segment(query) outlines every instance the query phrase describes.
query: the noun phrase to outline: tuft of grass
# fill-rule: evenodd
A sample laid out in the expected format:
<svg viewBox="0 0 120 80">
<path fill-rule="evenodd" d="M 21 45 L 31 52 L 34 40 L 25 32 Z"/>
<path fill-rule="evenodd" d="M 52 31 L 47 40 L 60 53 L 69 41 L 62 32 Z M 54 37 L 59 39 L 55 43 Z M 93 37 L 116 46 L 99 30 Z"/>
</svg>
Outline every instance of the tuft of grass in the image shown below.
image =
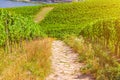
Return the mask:
<svg viewBox="0 0 120 80">
<path fill-rule="evenodd" d="M 2 64 L 4 67 L 3 71 L 1 73 L 0 79 L 3 80 L 28 80 L 26 79 L 31 80 L 44 80 L 47 75 L 49 74 L 50 70 L 50 62 L 51 64 L 50 60 L 51 50 L 51 45 L 52 39 L 44 39 L 40 40 L 36 40 L 27 42 L 24 42 L 24 51 L 25 49 L 24 53 L 18 53 L 15 55 L 11 54 L 13 55 L 10 55 L 10 57 L 15 57 L 13 62 L 10 64 L 6 66 L 4 66 L 4 63 Z M 7 58 L 9 59 L 5 59 L 9 61 L 11 59 Z"/>
</svg>

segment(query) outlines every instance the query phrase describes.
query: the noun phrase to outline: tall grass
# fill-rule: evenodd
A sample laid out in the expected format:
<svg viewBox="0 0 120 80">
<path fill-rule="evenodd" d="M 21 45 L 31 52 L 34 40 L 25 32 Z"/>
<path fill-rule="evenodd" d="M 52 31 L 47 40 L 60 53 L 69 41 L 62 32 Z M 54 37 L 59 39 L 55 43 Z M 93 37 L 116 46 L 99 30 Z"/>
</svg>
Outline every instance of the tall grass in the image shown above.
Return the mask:
<svg viewBox="0 0 120 80">
<path fill-rule="evenodd" d="M 82 36 L 78 37 L 74 36 L 68 36 L 65 38 L 65 42 L 70 46 L 76 51 L 79 53 L 79 61 L 84 63 L 85 64 L 81 69 L 81 71 L 85 74 L 92 74 L 92 75 L 95 79 L 96 80 L 119 80 L 120 78 L 120 66 L 118 61 L 117 63 L 117 59 L 114 57 L 110 55 L 109 54 L 108 50 L 105 50 L 102 45 L 98 43 L 99 44 L 94 44 L 90 42 L 85 40 Z"/>
<path fill-rule="evenodd" d="M 51 45 L 52 39 L 44 39 L 40 40 L 36 40 L 28 42 L 25 42 L 24 45 L 24 53 L 22 53 L 18 51 L 17 56 L 13 54 L 8 57 L 12 57 L 10 58 L 14 57 L 15 60 L 9 65 L 5 66 L 3 67 L 5 67 L 1 73 L 1 75 L 0 79 L 3 80 L 25 80 L 27 79 L 32 80 L 30 79 L 35 80 L 44 80 L 47 75 L 49 74 L 50 70 L 50 62 L 51 64 L 50 60 L 51 50 Z M 6 57 L 8 59 L 4 59 L 7 60 L 9 61 L 10 59 Z M 4 66 L 4 63 L 3 64 Z"/>
</svg>

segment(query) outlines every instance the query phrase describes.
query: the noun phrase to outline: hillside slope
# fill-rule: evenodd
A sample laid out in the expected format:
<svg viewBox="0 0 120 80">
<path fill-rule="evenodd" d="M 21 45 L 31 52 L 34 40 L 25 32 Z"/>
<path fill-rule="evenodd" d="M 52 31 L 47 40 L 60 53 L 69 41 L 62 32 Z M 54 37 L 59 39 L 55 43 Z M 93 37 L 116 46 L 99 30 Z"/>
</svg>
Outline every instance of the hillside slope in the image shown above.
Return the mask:
<svg viewBox="0 0 120 80">
<path fill-rule="evenodd" d="M 39 24 L 42 26 L 44 26 L 43 29 L 49 36 L 60 38 L 66 34 L 80 34 L 81 28 L 82 28 L 87 25 L 90 25 L 90 23 L 95 22 L 95 21 L 101 19 L 99 20 L 108 19 L 119 18 L 120 8 L 120 0 L 109 0 L 111 1 L 107 0 L 105 1 L 101 0 L 97 1 L 98 0 L 90 0 L 92 1 L 88 1 L 76 3 L 71 3 L 63 4 L 59 5 L 53 9 L 53 11 L 49 13 L 45 19 Z"/>
</svg>

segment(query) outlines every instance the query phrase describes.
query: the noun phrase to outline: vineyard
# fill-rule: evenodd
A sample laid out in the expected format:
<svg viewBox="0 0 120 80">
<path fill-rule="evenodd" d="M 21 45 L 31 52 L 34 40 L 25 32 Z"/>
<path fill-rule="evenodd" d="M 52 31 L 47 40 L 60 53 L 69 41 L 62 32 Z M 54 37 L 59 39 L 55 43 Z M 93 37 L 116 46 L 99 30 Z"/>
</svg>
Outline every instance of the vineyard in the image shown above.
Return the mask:
<svg viewBox="0 0 120 80">
<path fill-rule="evenodd" d="M 11 12 L 16 12 L 14 13 L 19 14 L 25 17 L 34 16 L 37 12 L 41 11 L 39 10 L 44 6 L 42 5 L 40 6 L 31 6 L 19 7 L 7 8 L 5 9 Z"/>
<path fill-rule="evenodd" d="M 47 66 L 45 66 L 45 63 L 47 61 L 48 64 L 50 64 L 49 59 L 50 54 L 49 49 L 45 46 L 47 45 L 50 49 L 50 44 L 46 44 L 52 41 L 44 40 L 41 43 L 43 48 L 37 44 L 38 41 L 35 40 L 43 39 L 45 36 L 63 40 L 77 52 L 79 53 L 79 61 L 85 63 L 85 67 L 80 69 L 82 72 L 86 74 L 92 74 L 93 77 L 97 80 L 120 80 L 120 0 L 85 0 L 87 1 L 80 2 L 74 3 L 76 2 L 70 3 L 52 4 L 46 5 L 27 7 L 0 9 L 0 48 L 1 52 L 8 53 L 12 53 L 19 48 L 23 50 L 23 46 L 27 43 L 26 51 L 27 51 L 32 54 L 27 54 L 31 56 L 30 59 L 25 59 L 29 62 L 23 66 L 26 69 L 30 69 L 33 74 L 42 76 L 44 79 L 47 74 L 48 74 Z M 47 14 L 45 18 L 38 24 L 33 21 L 35 16 L 42 8 L 47 6 L 54 6 L 54 8 L 51 12 Z M 37 60 L 41 61 L 42 58 L 44 63 L 38 65 L 42 65 L 41 69 L 42 68 L 46 68 L 40 70 L 43 71 L 47 70 L 44 74 L 37 72 L 38 68 L 38 67 L 32 65 L 37 65 Z M 39 49 L 44 52 L 39 52 L 42 54 L 33 54 L 32 49 L 36 50 L 35 48 Z M 2 68 L 0 65 L 0 73 L 2 73 Z M 32 67 L 35 67 L 35 71 L 32 71 Z M 49 53 L 49 55 L 44 54 L 43 53 Z M 30 43 L 30 47 L 28 44 L 29 41 Z M 31 49 L 32 44 L 34 44 L 32 48 Z M 47 52 L 43 49 L 44 48 L 45 48 Z M 0 62 L 2 63 L 3 58 Z M 44 59 L 48 59 L 45 61 Z M 24 58 L 23 61 L 25 62 Z M 45 58 L 43 58 L 44 55 Z"/>
<path fill-rule="evenodd" d="M 119 0 L 115 0 L 111 1 L 107 0 L 108 1 L 100 1 L 102 0 L 97 1 L 93 0 L 94 1 L 88 1 L 76 3 L 62 4 L 61 4 L 54 8 L 54 10 L 48 14 L 46 18 L 39 24 L 42 26 L 44 26 L 43 29 L 49 36 L 60 38 L 66 34 L 78 34 L 78 36 L 83 27 L 89 25 L 89 23 L 94 22 L 99 19 L 104 19 L 119 18 L 119 14 L 120 12 L 119 7 L 120 9 L 119 3 L 120 5 Z"/>
<path fill-rule="evenodd" d="M 65 39 L 66 43 L 72 47 L 78 52 L 80 53 L 80 60 L 84 61 L 86 64 L 86 68 L 82 69 L 84 73 L 92 73 L 97 80 L 118 80 L 120 79 L 119 76 L 120 76 L 119 72 L 120 64 L 119 66 L 120 50 L 120 33 L 119 35 L 120 27 L 120 19 L 119 15 L 120 11 L 120 0 L 104 0 L 106 1 L 100 0 L 86 0 L 88 1 L 78 3 L 74 3 L 64 4 L 59 5 L 53 9 L 53 11 L 49 13 L 45 19 L 40 23 L 40 25 L 45 27 L 42 27 L 42 28 L 47 35 L 48 33 L 48 36 L 57 38 L 62 39 L 66 38 Z M 87 49 L 82 51 L 84 52 L 79 51 L 81 50 L 81 44 L 82 46 L 86 46 L 88 47 L 83 47 Z M 84 38 L 83 43 L 79 41 L 81 41 L 81 37 L 79 40 L 79 36 L 81 36 Z M 72 37 L 72 35 L 75 36 L 77 36 L 78 39 L 75 38 L 77 37 Z"/>
<path fill-rule="evenodd" d="M 13 44 L 14 46 L 14 43 L 18 43 L 24 40 L 28 40 L 37 38 L 38 37 L 43 37 L 43 34 L 41 29 L 39 25 L 38 25 L 33 22 L 31 17 L 24 18 L 23 16 L 15 14 L 16 13 L 12 13 L 10 12 L 5 10 L 1 10 L 0 13 L 0 33 L 1 31 L 0 38 L 0 46 L 4 46 L 8 49 L 9 46 Z"/>
</svg>

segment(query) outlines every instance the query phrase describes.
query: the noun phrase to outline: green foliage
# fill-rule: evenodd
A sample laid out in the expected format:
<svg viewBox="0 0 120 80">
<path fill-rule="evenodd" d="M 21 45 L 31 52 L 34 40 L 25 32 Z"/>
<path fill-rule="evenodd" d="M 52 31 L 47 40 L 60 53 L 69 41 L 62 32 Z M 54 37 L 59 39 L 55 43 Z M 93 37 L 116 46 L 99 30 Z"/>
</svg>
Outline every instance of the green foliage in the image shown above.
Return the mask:
<svg viewBox="0 0 120 80">
<path fill-rule="evenodd" d="M 99 19 L 98 21 L 90 23 L 92 25 L 88 25 L 82 29 L 80 35 L 82 35 L 88 40 L 94 44 L 100 44 L 105 47 L 103 48 L 105 49 L 109 49 L 111 53 L 111 55 L 116 55 L 118 58 L 120 55 L 120 50 L 119 52 L 120 44 L 119 45 L 120 38 L 119 40 L 120 36 L 119 32 L 120 26 L 120 20 L 118 19 L 113 19 L 101 20 Z"/>
<path fill-rule="evenodd" d="M 93 23 L 99 20 L 100 18 L 100 20 L 109 19 L 119 18 L 120 8 L 120 0 L 104 0 L 106 1 L 101 0 L 97 1 L 98 0 L 94 1 L 86 1 L 77 3 L 73 3 L 61 4 L 55 7 L 47 16 L 40 24 L 45 32 L 50 36 L 53 37 L 62 38 L 64 35 L 69 34 L 75 34 L 79 35 L 79 34 L 84 27 L 88 25 L 88 27 Z"/>
<path fill-rule="evenodd" d="M 30 6 L 20 7 L 10 8 L 6 8 L 4 9 L 12 12 L 15 12 L 16 14 L 20 14 L 25 17 L 34 16 L 38 11 L 39 13 L 40 9 L 44 6 L 41 5 L 37 6 Z"/>
<path fill-rule="evenodd" d="M 0 10 L 0 33 L 1 31 L 0 38 L 0 46 L 6 45 L 9 41 L 9 43 L 12 42 L 18 42 L 25 39 L 30 40 L 28 39 L 33 39 L 39 37 L 43 37 L 44 35 L 39 25 L 38 25 L 33 22 L 31 17 L 28 17 L 26 18 L 20 15 L 16 15 L 15 13 L 12 13 L 8 11 L 4 10 Z"/>
</svg>

